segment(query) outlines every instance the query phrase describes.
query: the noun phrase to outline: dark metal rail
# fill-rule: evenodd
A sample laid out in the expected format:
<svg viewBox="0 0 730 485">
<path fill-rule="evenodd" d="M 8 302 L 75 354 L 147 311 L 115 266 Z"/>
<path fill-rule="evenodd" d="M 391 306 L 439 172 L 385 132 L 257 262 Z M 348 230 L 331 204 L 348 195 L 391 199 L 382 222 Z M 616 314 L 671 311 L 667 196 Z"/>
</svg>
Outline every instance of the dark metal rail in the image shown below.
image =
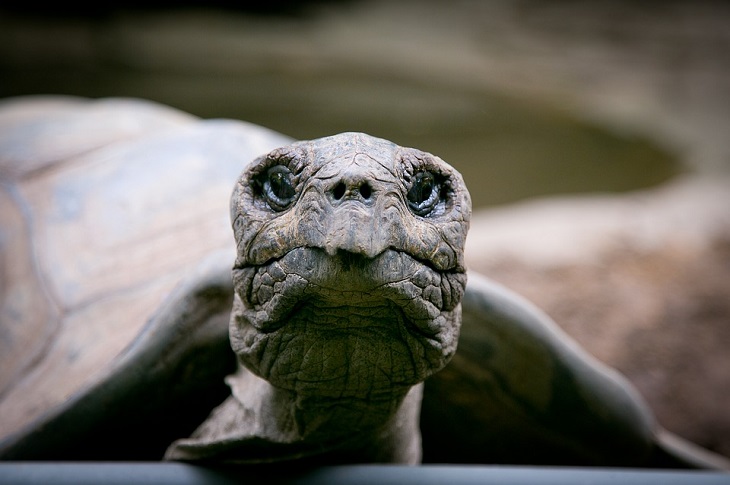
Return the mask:
<svg viewBox="0 0 730 485">
<path fill-rule="evenodd" d="M 303 470 L 284 470 L 280 467 L 209 468 L 178 463 L 94 463 L 0 462 L 0 484 L 27 485 L 71 484 L 75 485 L 98 484 L 132 484 L 179 485 L 196 484 L 217 485 L 240 484 L 293 484 L 302 485 L 325 484 L 361 485 L 382 484 L 414 485 L 449 484 L 457 485 L 476 484 L 524 485 L 531 484 L 576 485 L 580 484 L 605 485 L 659 484 L 664 485 L 730 485 L 730 473 L 703 471 L 594 468 L 566 468 L 536 467 L 423 465 L 414 467 L 379 465 L 332 466 Z"/>
</svg>

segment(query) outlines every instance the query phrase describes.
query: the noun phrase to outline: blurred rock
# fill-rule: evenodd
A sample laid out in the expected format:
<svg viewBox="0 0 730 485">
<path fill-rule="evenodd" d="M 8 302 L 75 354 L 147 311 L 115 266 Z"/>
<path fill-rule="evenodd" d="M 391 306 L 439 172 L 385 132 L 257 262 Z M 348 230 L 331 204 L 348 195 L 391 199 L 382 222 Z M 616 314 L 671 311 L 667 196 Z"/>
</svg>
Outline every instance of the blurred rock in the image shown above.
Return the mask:
<svg viewBox="0 0 730 485">
<path fill-rule="evenodd" d="M 648 401 L 663 426 L 706 447 L 730 456 L 730 251 L 730 179 L 691 177 L 651 190 L 628 194 L 543 199 L 476 213 L 467 243 L 467 262 L 471 270 L 479 271 L 526 296 L 552 316 L 566 331 L 595 356 L 624 373 L 633 382 Z"/>
</svg>

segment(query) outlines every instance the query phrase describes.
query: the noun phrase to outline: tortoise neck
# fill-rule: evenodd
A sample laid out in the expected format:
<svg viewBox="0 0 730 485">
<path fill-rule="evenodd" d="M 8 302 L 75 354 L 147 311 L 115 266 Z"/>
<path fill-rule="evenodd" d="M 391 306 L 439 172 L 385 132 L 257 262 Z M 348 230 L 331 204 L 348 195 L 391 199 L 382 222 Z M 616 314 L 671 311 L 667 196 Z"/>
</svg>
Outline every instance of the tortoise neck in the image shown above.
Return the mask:
<svg viewBox="0 0 730 485">
<path fill-rule="evenodd" d="M 422 384 L 394 390 L 387 395 L 367 396 L 360 398 L 349 397 L 338 399 L 304 396 L 276 387 L 245 369 L 241 369 L 234 375 L 229 377 L 227 381 L 233 392 L 233 397 L 245 408 L 253 412 L 254 429 L 250 430 L 251 434 L 275 443 L 292 444 L 293 450 L 303 447 L 309 450 L 321 449 L 324 454 L 330 454 L 330 450 L 335 450 L 339 460 L 346 462 L 390 462 L 416 464 L 421 460 L 421 445 L 419 424 Z"/>
</svg>

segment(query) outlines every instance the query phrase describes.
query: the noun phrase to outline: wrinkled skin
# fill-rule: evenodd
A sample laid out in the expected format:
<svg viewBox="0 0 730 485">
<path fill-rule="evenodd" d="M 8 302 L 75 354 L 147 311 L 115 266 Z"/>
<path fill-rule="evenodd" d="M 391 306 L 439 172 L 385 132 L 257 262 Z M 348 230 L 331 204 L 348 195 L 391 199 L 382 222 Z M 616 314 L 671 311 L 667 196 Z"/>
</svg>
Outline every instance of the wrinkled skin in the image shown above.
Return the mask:
<svg viewBox="0 0 730 485">
<path fill-rule="evenodd" d="M 255 161 L 241 176 L 232 195 L 231 213 L 238 253 L 233 272 L 235 294 L 230 329 L 231 344 L 245 370 L 228 379 L 234 394 L 192 438 L 172 445 L 168 458 L 248 462 L 246 443 L 256 440 L 293 444 L 281 457 L 275 450 L 267 459 L 302 457 L 301 448 L 334 450 L 347 461 L 385 461 L 416 463 L 421 459 L 418 417 L 422 381 L 445 366 L 456 351 L 466 279 L 462 253 L 471 211 L 469 195 L 459 173 L 437 157 L 363 134 L 347 133 L 281 148 Z"/>
</svg>

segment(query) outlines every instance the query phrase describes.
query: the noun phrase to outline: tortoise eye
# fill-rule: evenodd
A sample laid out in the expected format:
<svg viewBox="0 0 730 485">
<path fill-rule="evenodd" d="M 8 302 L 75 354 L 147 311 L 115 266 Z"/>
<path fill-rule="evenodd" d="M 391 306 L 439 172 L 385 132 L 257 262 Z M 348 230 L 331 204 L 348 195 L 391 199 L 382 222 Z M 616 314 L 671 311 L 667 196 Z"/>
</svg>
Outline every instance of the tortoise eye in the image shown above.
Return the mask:
<svg viewBox="0 0 730 485">
<path fill-rule="evenodd" d="M 422 171 L 415 174 L 413 178 L 413 182 L 407 193 L 407 199 L 409 207 L 414 214 L 421 216 L 425 216 L 429 214 L 439 202 L 439 196 L 440 188 L 433 174 L 427 171 Z"/>
<path fill-rule="evenodd" d="M 292 174 L 286 166 L 280 165 L 276 165 L 267 170 L 260 181 L 261 193 L 269 206 L 276 211 L 284 211 L 293 201 L 296 193 L 293 185 Z"/>
</svg>

